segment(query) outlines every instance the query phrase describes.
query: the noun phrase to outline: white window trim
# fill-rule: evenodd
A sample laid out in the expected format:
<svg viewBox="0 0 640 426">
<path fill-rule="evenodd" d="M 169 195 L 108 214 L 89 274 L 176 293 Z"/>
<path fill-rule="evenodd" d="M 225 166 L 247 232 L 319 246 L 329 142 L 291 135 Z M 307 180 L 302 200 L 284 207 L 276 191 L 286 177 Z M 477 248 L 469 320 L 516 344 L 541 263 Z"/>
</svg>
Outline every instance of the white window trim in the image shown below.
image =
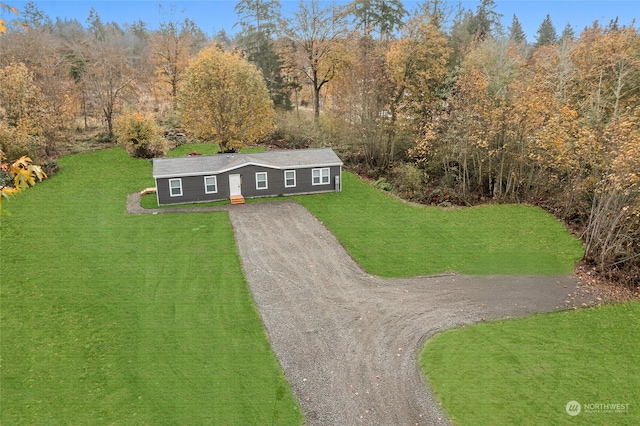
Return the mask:
<svg viewBox="0 0 640 426">
<path fill-rule="evenodd" d="M 205 192 L 206 194 L 210 194 L 217 193 L 218 186 L 217 183 L 217 176 L 205 176 L 204 179 Z M 210 191 L 206 188 L 208 187 L 207 183 L 207 179 L 210 179 L 213 178 L 215 187 L 215 191 Z"/>
<path fill-rule="evenodd" d="M 268 189 L 268 173 L 266 172 L 257 172 L 255 173 L 256 185 L 256 190 L 263 190 Z M 265 179 L 264 178 L 265 186 L 263 187 L 259 187 L 259 184 L 258 175 L 264 175 Z"/>
<path fill-rule="evenodd" d="M 284 180 L 285 188 L 297 187 L 296 186 L 297 181 L 296 176 L 296 171 L 294 170 L 285 170 L 284 173 Z M 292 185 L 288 185 L 287 182 L 287 173 L 293 173 L 293 183 Z"/>
<path fill-rule="evenodd" d="M 317 169 L 312 169 L 312 185 L 326 185 L 331 183 L 330 174 L 330 168 L 315 168 Z M 317 170 L 319 174 L 319 181 L 317 184 L 314 180 L 314 174 Z M 326 182 L 323 182 L 323 171 L 326 170 L 327 172 L 326 178 Z"/>
<path fill-rule="evenodd" d="M 169 193 L 170 197 L 176 197 L 181 196 L 183 195 L 182 180 L 181 178 L 177 178 L 175 179 L 169 179 Z M 174 194 L 173 191 L 172 182 L 176 182 L 176 180 L 179 184 L 179 188 L 180 192 L 179 194 Z"/>
</svg>

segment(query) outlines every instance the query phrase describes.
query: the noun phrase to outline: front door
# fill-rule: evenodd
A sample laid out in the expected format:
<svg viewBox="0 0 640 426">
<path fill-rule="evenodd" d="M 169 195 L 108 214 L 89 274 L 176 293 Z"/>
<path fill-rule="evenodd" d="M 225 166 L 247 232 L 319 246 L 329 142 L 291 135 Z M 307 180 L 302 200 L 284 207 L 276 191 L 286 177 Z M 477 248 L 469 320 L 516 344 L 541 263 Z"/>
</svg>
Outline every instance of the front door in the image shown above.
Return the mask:
<svg viewBox="0 0 640 426">
<path fill-rule="evenodd" d="M 230 175 L 229 176 L 229 182 L 230 196 L 233 196 L 242 195 L 241 186 L 241 176 L 238 174 L 232 174 Z"/>
</svg>

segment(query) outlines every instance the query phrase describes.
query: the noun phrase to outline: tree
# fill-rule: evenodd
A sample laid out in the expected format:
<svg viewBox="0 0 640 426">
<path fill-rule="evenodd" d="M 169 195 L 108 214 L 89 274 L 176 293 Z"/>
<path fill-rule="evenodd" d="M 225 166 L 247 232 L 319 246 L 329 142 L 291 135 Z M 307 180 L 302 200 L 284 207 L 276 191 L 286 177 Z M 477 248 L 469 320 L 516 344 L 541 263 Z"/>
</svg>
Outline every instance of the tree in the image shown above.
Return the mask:
<svg viewBox="0 0 640 426">
<path fill-rule="evenodd" d="M 492 36 L 496 32 L 501 30 L 500 18 L 503 16 L 495 11 L 496 5 L 494 0 L 481 0 L 480 4 L 477 6 L 475 15 L 474 15 L 469 28 L 470 33 L 473 37 L 474 40 L 480 41 Z"/>
<path fill-rule="evenodd" d="M 638 172 L 640 168 L 640 110 L 637 106 L 608 124 L 602 136 L 603 140 L 600 152 L 605 152 L 602 163 L 605 168 L 592 193 L 590 210 L 583 236 L 585 243 L 585 260 L 595 267 L 599 272 L 632 288 L 640 284 L 640 176 Z"/>
<path fill-rule="evenodd" d="M 3 36 L 0 45 L 0 67 L 21 63 L 25 65 L 31 74 L 32 83 L 37 86 L 41 100 L 41 110 L 47 109 L 47 120 L 40 125 L 43 145 L 46 154 L 51 156 L 57 154 L 57 144 L 62 138 L 61 130 L 65 129 L 71 126 L 73 118 L 79 106 L 72 83 L 68 77 L 64 55 L 64 46 L 62 40 L 54 31 L 49 18 L 32 3 L 27 3 L 25 13 L 20 15 L 21 25 L 18 29 L 13 29 Z M 36 154 L 32 152 L 28 154 L 37 161 L 42 161 L 40 157 L 42 153 Z"/>
<path fill-rule="evenodd" d="M 401 121 L 410 120 L 412 129 L 421 130 L 439 108 L 441 90 L 444 85 L 450 52 L 447 43 L 447 39 L 437 28 L 435 24 L 418 17 L 408 22 L 403 28 L 403 36 L 392 44 L 387 55 L 387 64 L 389 76 L 393 86 L 393 94 L 389 106 L 389 152 L 390 156 L 389 160 L 393 161 L 395 150 L 395 141 L 398 130 L 397 124 Z"/>
<path fill-rule="evenodd" d="M 49 16 L 44 12 L 32 1 L 28 1 L 25 5 L 22 14 L 21 18 L 18 20 L 23 28 L 43 28 L 43 27 L 51 29 L 53 24 Z"/>
<path fill-rule="evenodd" d="M 397 0 L 354 0 L 351 6 L 354 19 L 357 28 L 365 34 L 378 33 L 380 37 L 388 39 L 403 24 L 403 19 L 407 13 L 401 1 Z"/>
<path fill-rule="evenodd" d="M 272 131 L 275 114 L 266 86 L 258 70 L 239 54 L 226 52 L 215 47 L 210 47 L 200 52 L 187 68 L 179 98 L 185 128 L 196 137 L 217 142 L 223 152 L 238 150 L 244 145 L 258 142 Z"/>
<path fill-rule="evenodd" d="M 471 33 L 471 27 L 473 19 L 473 12 L 469 10 L 465 10 L 460 6 L 453 20 L 449 35 L 449 44 L 452 49 L 452 52 L 449 64 L 450 70 L 456 70 L 462 62 L 466 53 L 469 49 L 472 43 L 473 37 Z"/>
<path fill-rule="evenodd" d="M 535 47 L 539 47 L 547 45 L 555 44 L 558 39 L 556 30 L 552 22 L 549 14 L 547 14 L 545 18 L 539 27 L 537 31 Z"/>
<path fill-rule="evenodd" d="M 22 156 L 38 156 L 44 144 L 43 133 L 52 127 L 54 118 L 51 106 L 42 95 L 41 91 L 34 81 L 34 74 L 22 63 L 15 63 L 0 70 L 0 148 L 11 162 Z"/>
<path fill-rule="evenodd" d="M 317 121 L 320 113 L 320 93 L 323 87 L 333 79 L 345 61 L 342 52 L 341 45 L 347 33 L 347 15 L 344 10 L 338 8 L 334 5 L 322 9 L 319 0 L 300 1 L 298 7 L 291 19 L 285 20 L 285 33 L 294 45 L 295 56 L 292 61 L 311 85 L 313 93 L 313 105 L 314 115 Z"/>
<path fill-rule="evenodd" d="M 561 41 L 565 43 L 571 42 L 571 41 L 575 40 L 575 32 L 573 28 L 570 23 L 567 23 L 561 35 Z"/>
<path fill-rule="evenodd" d="M 235 11 L 238 16 L 239 20 L 236 25 L 240 25 L 243 34 L 263 33 L 269 37 L 276 32 L 278 19 L 281 19 L 280 12 L 281 6 L 279 0 L 240 0 L 235 7 Z"/>
<path fill-rule="evenodd" d="M 152 61 L 155 66 L 155 72 L 159 79 L 161 84 L 168 88 L 168 93 L 175 109 L 177 102 L 177 95 L 179 86 L 181 82 L 195 43 L 195 36 L 197 29 L 195 23 L 187 18 L 180 22 L 175 22 L 172 20 L 160 23 L 159 30 L 153 34 L 151 44 L 153 57 Z"/>
<path fill-rule="evenodd" d="M 89 83 L 95 104 L 99 109 L 106 125 L 109 137 L 113 137 L 113 122 L 126 97 L 131 100 L 135 97 L 136 87 L 134 83 L 138 75 L 136 65 L 140 65 L 141 58 L 135 56 L 135 35 L 126 33 L 116 25 L 110 24 L 103 24 L 98 14 L 92 8 L 88 19 L 90 36 L 79 49 L 83 52 L 82 56 L 88 60 L 86 77 Z"/>
<path fill-rule="evenodd" d="M 377 166 L 385 166 L 389 159 L 389 138 L 385 133 L 386 127 L 385 116 L 388 112 L 393 87 L 389 81 L 386 64 L 387 46 L 383 43 L 379 43 L 370 36 L 359 37 L 349 37 L 345 44 L 350 60 L 349 65 L 342 70 L 331 83 L 328 89 L 328 93 L 331 99 L 330 109 L 337 122 L 341 122 L 346 130 L 347 135 L 345 139 L 352 152 L 363 152 L 366 165 L 373 168 Z"/>
<path fill-rule="evenodd" d="M 424 0 L 424 3 L 418 6 L 419 10 L 419 13 L 428 18 L 431 23 L 435 25 L 438 30 L 444 31 L 444 26 L 449 20 L 452 13 L 452 7 L 448 5 L 448 2 L 441 0 Z"/>
<path fill-rule="evenodd" d="M 289 97 L 290 88 L 283 79 L 282 72 L 283 62 L 274 47 L 273 37 L 277 29 L 277 25 L 281 18 L 280 11 L 280 3 L 276 0 L 242 0 L 234 7 L 239 19 L 238 24 L 242 29 L 238 39 L 241 48 L 246 52 L 248 60 L 256 65 L 261 72 L 275 106 L 289 109 L 291 105 Z"/>
<path fill-rule="evenodd" d="M 514 13 L 511 26 L 509 28 L 509 39 L 518 44 L 526 42 L 526 35 L 516 15 Z"/>
<path fill-rule="evenodd" d="M 601 130 L 610 120 L 617 118 L 628 109 L 640 103 L 640 58 L 637 53 L 640 49 L 640 38 L 634 28 L 625 28 L 617 31 L 607 32 L 601 28 L 590 28 L 583 33 L 579 40 L 575 41 L 575 47 L 572 51 L 571 56 L 575 69 L 572 83 L 574 87 L 574 97 L 586 119 Z"/>
</svg>

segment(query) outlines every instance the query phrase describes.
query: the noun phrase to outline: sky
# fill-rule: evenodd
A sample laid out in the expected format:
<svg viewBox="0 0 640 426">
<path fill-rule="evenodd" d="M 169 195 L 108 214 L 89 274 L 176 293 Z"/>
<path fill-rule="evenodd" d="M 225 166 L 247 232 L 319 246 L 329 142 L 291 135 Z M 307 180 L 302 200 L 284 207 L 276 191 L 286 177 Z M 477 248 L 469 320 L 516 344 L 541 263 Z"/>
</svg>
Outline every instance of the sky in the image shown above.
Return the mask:
<svg viewBox="0 0 640 426">
<path fill-rule="evenodd" d="M 206 34 L 213 35 L 222 30 L 231 35 L 237 32 L 239 27 L 233 27 L 239 19 L 233 10 L 239 0 L 199 0 L 177 1 L 143 0 L 35 0 L 36 5 L 53 20 L 57 17 L 61 19 L 75 19 L 84 24 L 91 8 L 97 11 L 103 22 L 115 22 L 121 25 L 141 20 L 151 29 L 158 28 L 158 23 L 172 19 L 182 21 L 185 17 L 193 20 Z M 640 0 L 495 0 L 497 12 L 503 15 L 502 22 L 505 29 L 511 25 L 513 15 L 516 14 L 530 42 L 535 41 L 536 31 L 547 14 L 549 14 L 559 36 L 567 23 L 571 24 L 577 35 L 596 20 L 605 26 L 618 16 L 620 25 L 631 25 L 634 19 L 636 29 L 640 24 Z M 449 5 L 455 8 L 460 3 L 464 9 L 475 10 L 480 0 L 449 1 Z M 289 13 L 297 7 L 298 0 L 281 0 L 283 15 Z M 404 0 L 405 9 L 411 11 L 423 1 Z M 26 1 L 3 0 L 1 1 L 22 10 Z M 3 12 L 3 18 L 10 19 L 9 13 Z"/>
</svg>

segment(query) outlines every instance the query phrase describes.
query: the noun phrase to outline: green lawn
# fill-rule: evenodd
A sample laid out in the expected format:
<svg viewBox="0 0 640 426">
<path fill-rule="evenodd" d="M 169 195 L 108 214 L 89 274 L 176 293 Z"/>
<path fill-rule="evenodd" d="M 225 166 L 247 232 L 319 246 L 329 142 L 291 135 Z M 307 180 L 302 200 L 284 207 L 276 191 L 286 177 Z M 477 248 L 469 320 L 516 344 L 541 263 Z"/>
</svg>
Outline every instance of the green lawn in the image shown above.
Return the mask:
<svg viewBox="0 0 640 426">
<path fill-rule="evenodd" d="M 564 424 L 613 425 L 640 425 L 640 302 L 631 303 L 534 316 L 525 319 L 487 323 L 445 332 L 428 341 L 421 355 L 422 367 L 439 400 L 456 425 L 560 425 Z M 582 406 L 582 412 L 573 418 L 566 413 L 566 403 L 577 400 Z M 606 412 L 594 404 L 629 404 L 620 412 Z"/>
<path fill-rule="evenodd" d="M 121 148 L 90 153 L 61 158 L 60 173 L 4 204 L 11 215 L 1 218 L 0 354 L 3 362 L 0 377 L 0 424 L 302 424 L 302 415 L 271 350 L 242 272 L 227 213 L 131 216 L 123 212 L 127 194 L 153 185 L 149 161 L 130 159 Z"/>
<path fill-rule="evenodd" d="M 569 234 L 555 218 L 538 208 L 522 205 L 493 205 L 447 210 L 441 208 L 410 205 L 397 200 L 365 183 L 350 173 L 343 173 L 343 192 L 301 197 L 296 199 L 327 225 L 362 267 L 370 273 L 385 277 L 418 276 L 452 271 L 471 274 L 571 274 L 575 264 L 582 256 L 582 246 L 579 240 Z"/>
<path fill-rule="evenodd" d="M 131 216 L 124 213 L 125 195 L 153 185 L 150 161 L 130 159 L 121 148 L 61 158 L 59 174 L 4 204 L 11 216 L 1 217 L 0 358 L 0 424 L 300 424 L 304 420 L 272 353 L 242 273 L 227 213 Z M 479 325 L 441 334 L 429 342 L 421 358 L 429 380 L 448 413 L 460 424 L 554 424 L 577 421 L 598 424 L 638 424 L 639 378 L 638 337 L 640 304 L 628 304 Z M 368 272 L 385 277 L 422 275 L 448 271 L 476 274 L 569 274 L 582 252 L 581 244 L 554 219 L 536 207 L 509 205 L 446 210 L 405 205 L 345 172 L 342 192 L 295 197 L 335 233 L 352 255 Z M 630 404 L 629 413 L 565 415 L 564 406 L 572 399 L 585 404 Z M 186 144 L 183 154 L 200 149 Z"/>
</svg>

